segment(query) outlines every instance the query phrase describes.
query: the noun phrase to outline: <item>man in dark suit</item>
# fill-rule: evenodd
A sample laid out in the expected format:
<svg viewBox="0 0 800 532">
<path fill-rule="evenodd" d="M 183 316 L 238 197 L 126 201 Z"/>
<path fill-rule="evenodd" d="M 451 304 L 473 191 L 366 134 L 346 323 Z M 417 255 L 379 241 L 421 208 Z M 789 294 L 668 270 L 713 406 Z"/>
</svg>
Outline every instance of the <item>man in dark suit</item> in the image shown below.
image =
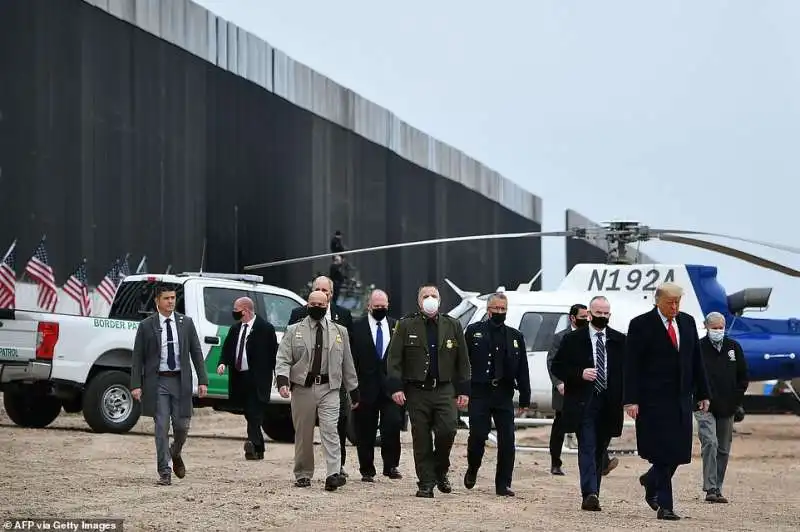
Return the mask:
<svg viewBox="0 0 800 532">
<path fill-rule="evenodd" d="M 521 331 L 504 324 L 508 308 L 508 297 L 500 291 L 490 296 L 487 301 L 488 320 L 474 323 L 466 327 L 465 336 L 471 368 L 471 400 L 469 404 L 469 430 L 467 459 L 468 467 L 464 477 L 464 485 L 468 490 L 474 487 L 485 450 L 485 443 L 488 437 L 493 419 L 497 430 L 498 453 L 495 480 L 495 493 L 506 498 L 516 496 L 511 487 L 515 456 L 515 413 L 513 401 L 515 387 L 519 390 L 519 415 L 530 406 L 531 390 L 526 347 Z"/>
<path fill-rule="evenodd" d="M 133 399 L 142 401 L 142 415 L 154 418 L 157 459 L 158 485 L 171 485 L 170 458 L 172 459 L 172 468 L 177 478 L 184 478 L 186 469 L 180 454 L 188 436 L 193 409 L 193 380 L 191 365 L 196 370 L 198 386 L 198 396 L 202 398 L 207 394 L 208 378 L 196 328 L 191 318 L 175 312 L 176 290 L 166 284 L 156 287 L 155 298 L 157 312 L 140 321 L 135 338 L 132 359 L 130 388 Z M 170 419 L 173 427 L 174 440 L 172 446 L 169 445 L 169 435 Z"/>
<path fill-rule="evenodd" d="M 235 300 L 233 307 L 233 318 L 238 321 L 230 328 L 223 345 L 217 373 L 223 375 L 227 366 L 231 367 L 229 378 L 229 399 L 233 404 L 243 408 L 247 424 L 248 441 L 244 444 L 245 460 L 261 460 L 264 456 L 265 446 L 262 430 L 262 425 L 266 407 L 270 398 L 278 346 L 276 333 L 272 324 L 255 314 L 253 301 L 246 296 Z"/>
<path fill-rule="evenodd" d="M 343 326 L 347 329 L 348 335 L 352 335 L 353 319 L 349 310 L 333 303 L 333 281 L 327 276 L 318 276 L 312 283 L 312 291 L 322 291 L 328 298 L 328 304 L 326 317 L 330 320 Z M 341 451 L 341 469 L 340 474 L 346 478 L 347 474 L 344 469 L 346 458 L 346 448 L 348 417 L 351 411 L 349 395 L 343 384 L 340 390 L 340 408 L 337 429 L 339 434 Z M 308 306 L 303 306 L 294 308 L 289 318 L 288 325 L 300 322 L 308 315 Z"/>
<path fill-rule="evenodd" d="M 624 398 L 625 410 L 635 421 L 638 455 L 651 463 L 650 469 L 638 479 L 644 488 L 646 502 L 657 514 L 657 519 L 680 520 L 673 507 L 672 478 L 679 465 L 691 463 L 693 432 L 693 411 L 696 407 L 707 413 L 709 406 L 709 388 L 696 323 L 692 316 L 679 311 L 683 289 L 674 283 L 663 283 L 655 292 L 656 307 L 652 310 L 636 317 L 629 324 L 627 339 Z"/>
<path fill-rule="evenodd" d="M 570 308 L 569 317 L 570 327 L 559 332 L 554 335 L 553 342 L 547 354 L 547 363 L 549 374 L 552 384 L 552 406 L 555 412 L 555 416 L 551 428 L 549 444 L 551 461 L 551 474 L 563 476 L 561 456 L 566 432 L 564 432 L 562 410 L 563 406 L 564 382 L 553 375 L 552 368 L 552 361 L 564 337 L 567 333 L 588 325 L 588 310 L 585 304 L 577 303 Z"/>
<path fill-rule="evenodd" d="M 625 335 L 609 327 L 610 303 L 604 296 L 596 296 L 589 302 L 589 327 L 575 330 L 565 335 L 552 363 L 552 373 L 565 384 L 563 422 L 565 429 L 577 432 L 582 509 L 592 511 L 600 511 L 599 493 L 602 475 L 603 459 L 611 438 L 621 435 L 623 423 L 623 380 L 625 349 Z"/>
<path fill-rule="evenodd" d="M 368 303 L 368 314 L 353 323 L 353 331 L 350 338 L 355 366 L 358 378 L 360 393 L 359 407 L 352 412 L 355 418 L 358 441 L 357 448 L 361 475 L 364 482 L 373 482 L 376 472 L 374 461 L 374 451 L 377 427 L 380 419 L 381 451 L 383 466 L 383 475 L 393 479 L 402 479 L 398 469 L 401 453 L 400 433 L 403 421 L 404 409 L 392 400 L 386 384 L 386 372 L 387 348 L 397 320 L 387 316 L 389 305 L 388 295 L 383 290 L 374 290 L 370 295 Z"/>
</svg>

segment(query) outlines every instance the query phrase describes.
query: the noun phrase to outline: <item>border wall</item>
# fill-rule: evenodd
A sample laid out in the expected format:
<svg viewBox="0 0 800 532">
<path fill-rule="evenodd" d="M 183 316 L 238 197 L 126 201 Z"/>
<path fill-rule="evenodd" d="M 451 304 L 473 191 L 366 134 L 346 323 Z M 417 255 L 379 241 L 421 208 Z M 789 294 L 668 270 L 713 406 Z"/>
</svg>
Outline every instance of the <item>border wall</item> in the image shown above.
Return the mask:
<svg viewBox="0 0 800 532">
<path fill-rule="evenodd" d="M 17 278 L 42 235 L 46 233 L 48 254 L 60 287 L 83 257 L 88 258 L 89 284 L 96 285 L 117 257 L 130 253 L 133 261 L 146 254 L 150 271 L 198 270 L 205 244 L 205 270 L 232 272 L 248 264 L 327 252 L 332 232 L 342 229 L 348 249 L 413 240 L 496 232 L 540 231 L 542 200 L 464 154 L 410 126 L 386 110 L 304 66 L 262 40 L 187 0 L 6 0 L 0 22 L 0 158 L 0 213 L 0 249 L 17 237 Z M 442 280 L 448 276 L 460 286 L 489 292 L 501 283 L 511 287 L 532 277 L 542 264 L 539 240 L 455 244 L 383 252 L 351 258 L 365 282 L 389 289 L 395 315 L 413 309 L 417 285 L 430 280 L 440 284 L 447 305 L 457 302 Z M 299 292 L 316 271 L 327 271 L 328 261 L 262 270 L 265 281 Z"/>
</svg>

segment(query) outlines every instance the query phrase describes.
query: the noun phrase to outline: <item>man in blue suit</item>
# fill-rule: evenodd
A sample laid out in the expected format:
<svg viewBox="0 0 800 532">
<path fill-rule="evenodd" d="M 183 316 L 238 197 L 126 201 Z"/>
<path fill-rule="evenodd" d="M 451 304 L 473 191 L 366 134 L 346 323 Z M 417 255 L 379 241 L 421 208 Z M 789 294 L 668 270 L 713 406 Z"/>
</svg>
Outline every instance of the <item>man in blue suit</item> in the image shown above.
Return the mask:
<svg viewBox="0 0 800 532">
<path fill-rule="evenodd" d="M 650 462 L 651 468 L 638 479 L 645 490 L 645 501 L 657 514 L 658 519 L 675 521 L 681 519 L 673 510 L 672 478 L 679 465 L 691 463 L 693 432 L 693 412 L 696 408 L 706 413 L 709 407 L 709 388 L 695 320 L 692 316 L 679 310 L 683 289 L 674 283 L 663 283 L 655 292 L 655 309 L 632 319 L 628 327 L 623 400 L 626 412 L 636 421 L 637 451 L 640 457 Z"/>
</svg>

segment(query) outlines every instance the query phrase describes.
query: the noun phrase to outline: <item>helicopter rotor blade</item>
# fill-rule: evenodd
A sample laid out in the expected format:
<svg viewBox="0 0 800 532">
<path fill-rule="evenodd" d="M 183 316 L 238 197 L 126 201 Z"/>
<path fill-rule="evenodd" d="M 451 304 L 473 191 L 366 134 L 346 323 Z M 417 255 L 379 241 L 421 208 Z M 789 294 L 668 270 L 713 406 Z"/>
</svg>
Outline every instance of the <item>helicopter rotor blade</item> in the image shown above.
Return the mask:
<svg viewBox="0 0 800 532">
<path fill-rule="evenodd" d="M 357 249 L 334 253 L 327 253 L 250 265 L 244 267 L 244 271 L 255 270 L 275 266 L 304 262 L 337 256 L 342 256 L 368 252 L 416 246 L 469 241 L 504 239 L 528 238 L 537 237 L 569 237 L 574 235 L 574 231 L 553 231 L 551 232 L 533 232 L 492 234 L 452 237 L 408 242 Z"/>
<path fill-rule="evenodd" d="M 731 235 L 698 231 L 659 229 L 651 229 L 649 234 L 655 238 L 663 239 L 661 235 L 665 234 L 684 235 L 709 236 L 713 237 L 724 238 L 771 248 L 783 251 L 800 254 L 800 248 L 763 241 L 744 238 Z"/>
<path fill-rule="evenodd" d="M 745 261 L 746 262 L 794 277 L 800 277 L 800 271 L 794 269 L 789 267 L 749 253 L 726 246 L 718 244 L 681 236 L 665 234 L 658 237 L 660 239 L 666 241 L 695 247 L 715 252 Z"/>
</svg>

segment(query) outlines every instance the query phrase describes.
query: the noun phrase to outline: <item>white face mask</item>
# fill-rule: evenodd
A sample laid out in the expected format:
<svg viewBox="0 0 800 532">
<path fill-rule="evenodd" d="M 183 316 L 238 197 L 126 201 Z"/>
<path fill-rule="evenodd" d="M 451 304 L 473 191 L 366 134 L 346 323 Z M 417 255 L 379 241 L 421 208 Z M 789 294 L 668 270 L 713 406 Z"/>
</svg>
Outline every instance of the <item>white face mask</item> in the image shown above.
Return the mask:
<svg viewBox="0 0 800 532">
<path fill-rule="evenodd" d="M 439 301 L 437 297 L 432 296 L 428 296 L 423 299 L 422 308 L 424 313 L 430 316 L 434 315 L 438 311 L 439 307 Z"/>
<path fill-rule="evenodd" d="M 724 330 L 715 329 L 713 330 L 708 330 L 708 335 L 710 340 L 717 343 L 721 342 L 724 336 Z"/>
</svg>

